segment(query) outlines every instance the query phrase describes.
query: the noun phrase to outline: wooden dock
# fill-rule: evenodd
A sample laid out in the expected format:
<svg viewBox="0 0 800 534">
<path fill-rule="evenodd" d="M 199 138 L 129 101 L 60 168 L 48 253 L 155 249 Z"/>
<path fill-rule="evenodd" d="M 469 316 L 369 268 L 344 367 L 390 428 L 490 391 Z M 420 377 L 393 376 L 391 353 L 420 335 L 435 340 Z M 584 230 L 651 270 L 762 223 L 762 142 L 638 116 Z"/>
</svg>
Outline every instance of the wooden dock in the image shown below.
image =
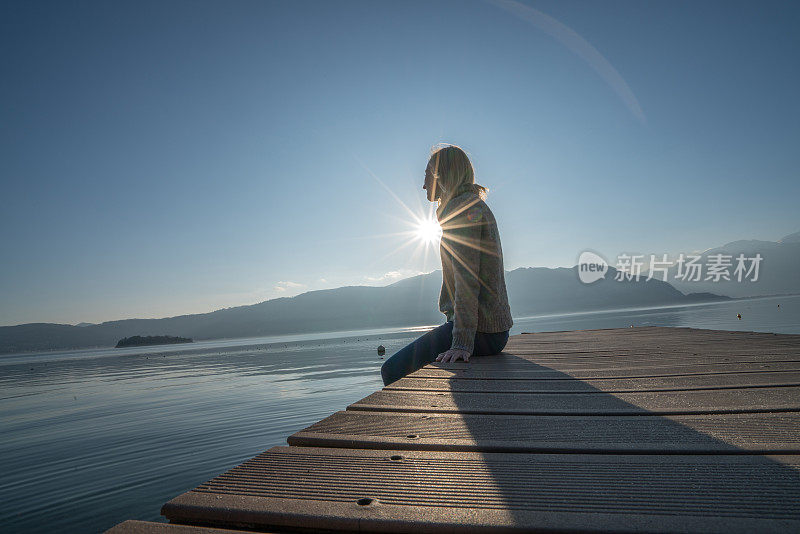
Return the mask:
<svg viewBox="0 0 800 534">
<path fill-rule="evenodd" d="M 800 532 L 800 335 L 703 330 L 684 328 L 643 327 L 525 334 L 512 337 L 503 354 L 450 364 L 432 364 L 289 437 L 288 445 L 269 450 L 165 504 L 161 512 L 173 525 L 129 521 L 112 528 L 110 533 L 215 532 L 222 529 L 276 532 L 303 530 L 379 532 L 642 531 L 663 532 Z"/>
</svg>

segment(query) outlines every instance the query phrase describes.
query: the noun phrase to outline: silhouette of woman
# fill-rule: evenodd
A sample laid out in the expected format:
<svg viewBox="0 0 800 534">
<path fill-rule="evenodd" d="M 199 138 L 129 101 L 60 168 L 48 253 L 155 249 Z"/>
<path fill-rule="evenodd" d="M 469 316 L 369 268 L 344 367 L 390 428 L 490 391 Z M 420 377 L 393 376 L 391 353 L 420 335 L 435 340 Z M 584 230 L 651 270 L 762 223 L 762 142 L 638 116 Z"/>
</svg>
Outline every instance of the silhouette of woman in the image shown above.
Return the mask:
<svg viewBox="0 0 800 534">
<path fill-rule="evenodd" d="M 466 153 L 456 145 L 439 145 L 434 147 L 426 168 L 424 186 L 429 201 L 438 203 L 436 214 L 442 229 L 440 248 L 443 281 L 439 299 L 439 309 L 446 317 L 446 322 L 422 336 L 396 353 L 383 364 L 381 372 L 385 386 L 435 360 L 443 362 L 469 361 L 470 356 L 481 356 L 499 353 L 506 346 L 512 321 L 504 277 L 502 250 L 496 221 L 493 214 L 485 202 L 487 188 L 475 183 L 473 167 Z"/>
</svg>

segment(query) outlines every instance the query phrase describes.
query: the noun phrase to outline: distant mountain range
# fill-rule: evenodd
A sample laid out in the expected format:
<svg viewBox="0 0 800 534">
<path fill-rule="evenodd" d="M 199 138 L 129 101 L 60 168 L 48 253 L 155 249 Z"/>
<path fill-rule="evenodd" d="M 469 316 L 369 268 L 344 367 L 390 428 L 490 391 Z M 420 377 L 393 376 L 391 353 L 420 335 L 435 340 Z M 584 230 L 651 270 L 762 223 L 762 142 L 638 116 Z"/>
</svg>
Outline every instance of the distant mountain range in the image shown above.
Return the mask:
<svg viewBox="0 0 800 534">
<path fill-rule="evenodd" d="M 756 282 L 747 281 L 743 278 L 741 282 L 734 279 L 727 281 L 723 279 L 716 282 L 712 281 L 684 282 L 674 279 L 676 268 L 670 268 L 668 280 L 678 289 L 684 292 L 710 292 L 735 297 L 779 294 L 800 293 L 800 232 L 796 232 L 777 241 L 746 240 L 735 241 L 703 252 L 698 263 L 707 264 L 709 256 L 720 254 L 731 256 L 734 267 L 737 255 L 742 254 L 748 259 L 760 253 L 762 259 L 759 265 L 759 276 Z"/>
<path fill-rule="evenodd" d="M 128 319 L 97 324 L 83 323 L 76 325 L 37 323 L 0 327 L 0 353 L 91 347 L 113 347 L 120 338 L 134 336 L 180 336 L 201 340 L 406 326 L 441 323 L 444 317 L 437 308 L 442 272 L 434 272 L 402 280 L 385 287 L 354 286 L 308 292 L 289 298 L 279 298 L 251 305 L 228 308 L 207 313 L 156 319 Z M 719 281 L 682 282 L 674 280 L 675 268 L 669 271 L 669 283 L 660 280 L 660 274 L 648 282 L 643 275 L 639 280 L 615 281 L 617 271 L 612 267 L 603 279 L 588 285 L 578 281 L 577 268 L 521 268 L 505 273 L 512 314 L 517 317 L 540 314 L 676 304 L 760 295 L 800 293 L 800 231 L 777 241 L 737 241 L 703 252 L 700 263 L 706 264 L 708 256 L 715 254 L 755 256 L 759 252 L 762 257 L 758 282 Z"/>
<path fill-rule="evenodd" d="M 279 298 L 252 305 L 229 308 L 207 313 L 156 319 L 131 319 L 76 326 L 60 324 L 34 323 L 0 328 L 0 353 L 88 347 L 113 347 L 120 338 L 141 335 L 153 336 L 162 335 L 189 337 L 196 340 L 247 337 L 312 332 L 319 332 L 442 323 L 445 317 L 437 310 L 438 296 L 441 284 L 441 270 L 402 280 L 385 287 L 354 286 L 308 292 L 289 298 Z M 710 294 L 685 295 L 667 283 L 659 280 L 618 282 L 614 280 L 615 271 L 612 267 L 605 278 L 589 285 L 580 283 L 574 268 L 521 268 L 505 273 L 512 313 L 518 317 L 536 314 L 684 303 L 728 298 Z"/>
</svg>

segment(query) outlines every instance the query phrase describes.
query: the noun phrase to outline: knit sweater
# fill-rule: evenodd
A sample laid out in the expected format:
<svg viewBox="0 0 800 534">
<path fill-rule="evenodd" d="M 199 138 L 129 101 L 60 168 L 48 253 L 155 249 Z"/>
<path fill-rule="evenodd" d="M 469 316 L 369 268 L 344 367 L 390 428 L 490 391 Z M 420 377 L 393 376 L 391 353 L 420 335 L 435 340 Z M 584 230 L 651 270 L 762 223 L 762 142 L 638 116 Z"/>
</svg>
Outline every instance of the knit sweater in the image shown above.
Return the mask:
<svg viewBox="0 0 800 534">
<path fill-rule="evenodd" d="M 502 250 L 497 224 L 494 215 L 484 201 L 473 191 L 457 195 L 436 211 L 443 232 L 440 247 L 443 281 L 439 299 L 439 310 L 454 323 L 451 348 L 473 352 L 475 332 L 494 333 L 508 331 L 513 324 L 505 285 Z"/>
</svg>

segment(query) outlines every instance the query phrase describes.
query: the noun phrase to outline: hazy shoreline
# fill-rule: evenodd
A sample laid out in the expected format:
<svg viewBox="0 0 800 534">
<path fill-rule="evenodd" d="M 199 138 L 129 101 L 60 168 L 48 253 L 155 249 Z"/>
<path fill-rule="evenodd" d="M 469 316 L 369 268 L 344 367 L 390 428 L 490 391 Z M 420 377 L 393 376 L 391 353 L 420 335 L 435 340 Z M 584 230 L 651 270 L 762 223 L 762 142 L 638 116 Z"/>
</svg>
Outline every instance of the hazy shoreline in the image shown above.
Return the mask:
<svg viewBox="0 0 800 534">
<path fill-rule="evenodd" d="M 420 333 L 436 326 L 441 323 L 394 326 L 392 325 L 376 328 L 336 330 L 312 332 L 293 332 L 277 335 L 198 339 L 190 346 L 183 344 L 146 345 L 113 349 L 113 345 L 105 345 L 33 351 L 25 351 L 0 353 L 0 361 L 6 361 L 10 358 L 20 358 L 50 355 L 63 355 L 67 358 L 71 355 L 86 357 L 85 352 L 114 349 L 114 354 L 129 355 L 145 353 L 171 353 L 240 346 L 262 345 L 266 344 L 300 342 L 330 339 L 340 339 L 350 337 L 365 337 L 377 335 Z M 612 308 L 537 314 L 514 317 L 515 323 L 533 320 L 594 316 L 599 316 L 611 314 L 678 310 L 761 300 L 799 297 L 800 293 L 793 294 L 741 297 L 718 300 L 662 305 Z"/>
</svg>

